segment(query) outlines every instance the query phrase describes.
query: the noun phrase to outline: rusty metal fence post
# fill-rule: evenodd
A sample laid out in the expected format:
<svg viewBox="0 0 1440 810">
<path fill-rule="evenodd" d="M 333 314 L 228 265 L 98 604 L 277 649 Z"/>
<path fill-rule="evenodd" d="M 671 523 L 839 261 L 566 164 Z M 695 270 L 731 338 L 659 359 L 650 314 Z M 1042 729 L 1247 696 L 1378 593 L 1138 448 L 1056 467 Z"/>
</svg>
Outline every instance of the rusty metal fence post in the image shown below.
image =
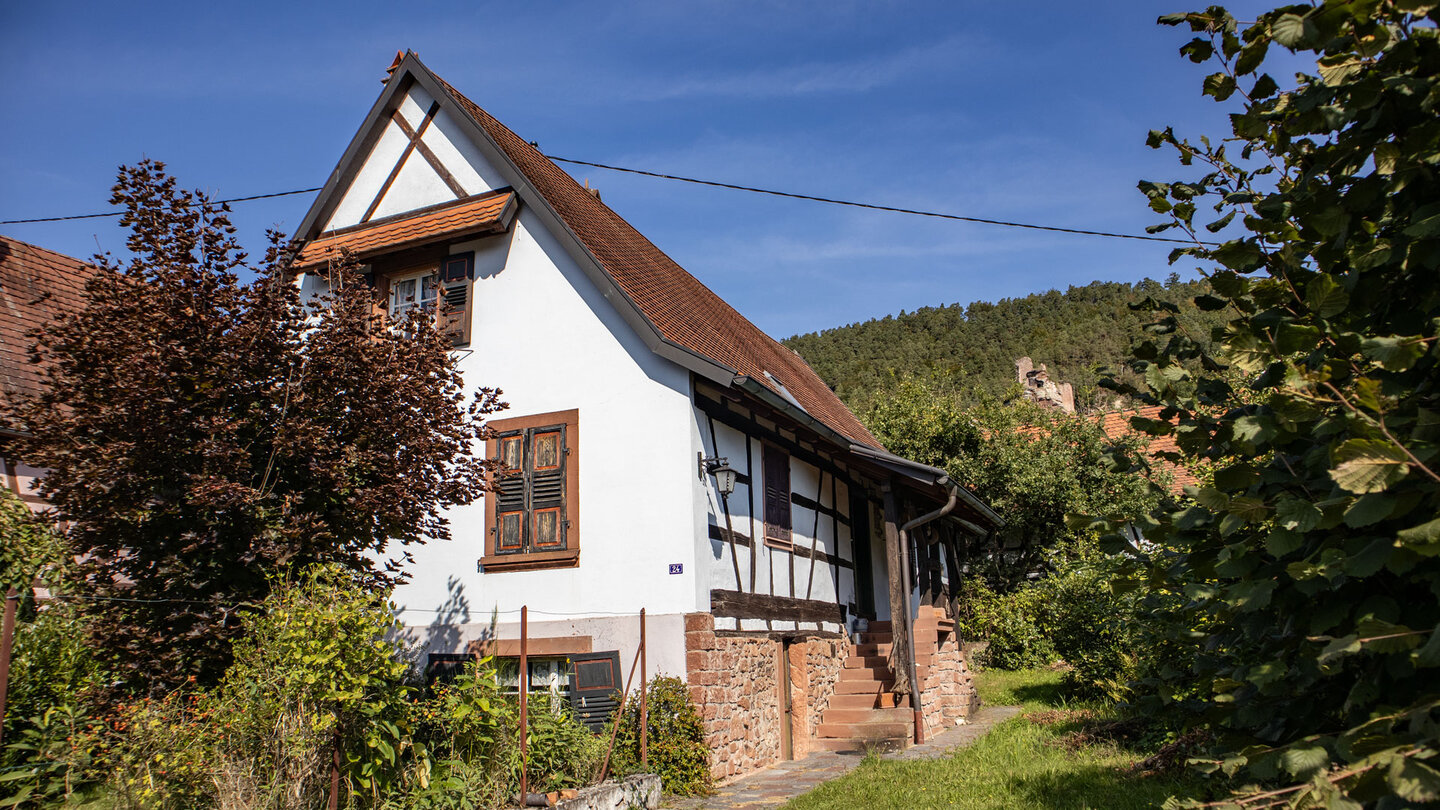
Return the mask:
<svg viewBox="0 0 1440 810">
<path fill-rule="evenodd" d="M 11 656 L 19 594 L 18 590 L 12 586 L 4 596 L 3 621 L 3 629 L 0 629 L 0 743 L 3 743 L 4 720 L 6 715 Z"/>
<path fill-rule="evenodd" d="M 640 745 L 640 754 L 642 767 L 648 768 L 648 722 L 646 644 L 646 611 L 643 607 L 640 611 L 640 628 L 639 641 L 640 663 L 640 715 L 639 719 Z"/>
<path fill-rule="evenodd" d="M 528 798 L 528 762 L 527 747 L 528 711 L 528 606 L 522 606 L 520 610 L 519 694 L 519 708 L 520 714 L 519 741 L 521 765 L 520 780 L 520 792 L 523 804 Z"/>
</svg>

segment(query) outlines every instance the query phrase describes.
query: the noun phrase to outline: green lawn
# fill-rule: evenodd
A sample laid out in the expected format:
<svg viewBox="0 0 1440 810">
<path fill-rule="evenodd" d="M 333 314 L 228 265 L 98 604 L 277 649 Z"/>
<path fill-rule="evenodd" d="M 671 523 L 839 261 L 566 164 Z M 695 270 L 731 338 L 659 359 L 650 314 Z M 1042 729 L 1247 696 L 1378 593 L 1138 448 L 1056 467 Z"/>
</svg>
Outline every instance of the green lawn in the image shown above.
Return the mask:
<svg viewBox="0 0 1440 810">
<path fill-rule="evenodd" d="M 789 802 L 787 810 L 851 810 L 855 808 L 1114 808 L 1157 808 L 1169 795 L 1196 795 L 1197 782 L 1179 777 L 1131 776 L 1126 769 L 1149 753 L 1141 745 L 1122 743 L 1095 729 L 1113 716 L 1105 705 L 1065 700 L 1059 671 L 1038 670 L 1015 672 L 987 672 L 977 675 L 980 694 L 987 705 L 1022 705 L 1026 714 L 1001 724 L 976 743 L 947 758 L 924 761 L 899 761 L 871 757 L 855 770 Z"/>
</svg>

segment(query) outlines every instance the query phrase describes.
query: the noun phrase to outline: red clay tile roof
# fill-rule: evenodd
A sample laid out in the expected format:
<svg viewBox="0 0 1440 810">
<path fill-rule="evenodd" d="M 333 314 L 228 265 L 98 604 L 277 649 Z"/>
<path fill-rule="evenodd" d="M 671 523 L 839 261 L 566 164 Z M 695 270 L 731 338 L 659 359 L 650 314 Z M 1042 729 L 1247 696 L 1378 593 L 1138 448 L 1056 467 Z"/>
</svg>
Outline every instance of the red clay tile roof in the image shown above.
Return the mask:
<svg viewBox="0 0 1440 810">
<path fill-rule="evenodd" d="M 504 191 L 484 194 L 323 234 L 308 243 L 297 257 L 294 264 L 297 269 L 317 266 L 340 257 L 343 250 L 348 249 L 360 260 L 383 253 L 457 237 L 503 229 L 515 197 L 514 192 Z"/>
<path fill-rule="evenodd" d="M 1152 420 L 1159 420 L 1163 406 L 1147 406 L 1139 409 L 1104 413 L 1099 417 L 1101 426 L 1106 435 L 1112 439 L 1137 434 L 1130 422 L 1131 417 L 1139 417 Z M 1179 494 L 1185 486 L 1198 484 L 1198 478 L 1189 470 L 1165 459 L 1154 459 L 1158 467 L 1174 476 L 1170 488 L 1172 493 Z M 1152 455 L 1168 452 L 1180 452 L 1173 435 L 1151 437 L 1146 449 Z"/>
<path fill-rule="evenodd" d="M 29 351 L 33 342 L 27 333 L 53 318 L 80 309 L 85 301 L 85 284 L 94 269 L 80 260 L 0 235 L 0 404 L 6 404 L 18 397 L 38 394 L 43 389 L 43 377 L 39 368 L 30 362 Z"/>
<path fill-rule="evenodd" d="M 764 374 L 768 371 L 811 416 L 852 441 L 880 448 L 880 444 L 799 355 L 781 345 L 747 320 L 554 163 L 439 77 L 435 77 L 453 99 L 493 140 L 550 205 L 613 280 L 668 341 L 729 368 L 783 394 Z"/>
</svg>

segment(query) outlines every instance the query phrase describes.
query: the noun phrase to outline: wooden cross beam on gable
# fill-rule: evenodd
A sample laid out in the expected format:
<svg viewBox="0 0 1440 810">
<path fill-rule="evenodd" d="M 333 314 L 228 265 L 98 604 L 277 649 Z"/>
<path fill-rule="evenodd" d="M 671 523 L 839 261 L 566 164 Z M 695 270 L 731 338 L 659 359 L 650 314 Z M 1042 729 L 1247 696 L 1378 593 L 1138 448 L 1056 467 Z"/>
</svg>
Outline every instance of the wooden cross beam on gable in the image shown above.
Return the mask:
<svg viewBox="0 0 1440 810">
<path fill-rule="evenodd" d="M 440 103 L 436 101 L 431 104 L 418 128 L 413 128 L 398 110 L 392 112 L 391 119 L 407 138 L 408 142 L 394 166 L 362 217 L 360 222 L 365 223 L 371 219 L 412 153 L 418 151 L 425 160 L 458 199 L 465 198 L 468 194 L 434 153 L 422 140 L 423 136 L 440 110 Z"/>
</svg>

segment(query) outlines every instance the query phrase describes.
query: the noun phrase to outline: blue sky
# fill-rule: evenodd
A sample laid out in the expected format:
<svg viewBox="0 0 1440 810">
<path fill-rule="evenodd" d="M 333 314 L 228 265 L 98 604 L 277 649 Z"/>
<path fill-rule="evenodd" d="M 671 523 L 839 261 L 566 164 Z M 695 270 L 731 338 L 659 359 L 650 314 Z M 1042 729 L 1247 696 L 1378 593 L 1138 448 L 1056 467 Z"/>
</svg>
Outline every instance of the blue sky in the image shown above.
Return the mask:
<svg viewBox="0 0 1440 810">
<path fill-rule="evenodd" d="M 397 49 L 415 49 L 428 66 L 548 154 L 740 184 L 986 218 L 1134 233 L 1155 222 L 1135 182 L 1185 176 L 1171 154 L 1144 147 L 1147 130 L 1172 125 L 1190 135 L 1225 133 L 1225 110 L 1198 92 L 1205 70 L 1176 54 L 1190 34 L 1154 24 L 1157 15 L 1201 5 L 1182 2 L 1036 3 L 950 2 L 620 2 L 198 3 L 8 3 L 0 6 L 0 47 L 10 68 L 0 132 L 0 220 L 104 211 L 116 166 L 148 157 L 165 160 L 183 183 L 227 198 L 322 185 L 380 90 L 379 80 Z M 1164 278 L 1171 270 L 1165 245 L 1003 228 L 820 205 L 567 166 L 676 260 L 772 335 L 782 337 L 932 305 L 1004 298 L 1101 280 Z M 80 257 L 124 246 L 114 219 L 0 226 L 1 233 Z M 266 227 L 293 230 L 311 201 L 309 195 L 235 205 L 235 222 L 258 253 Z"/>
</svg>

